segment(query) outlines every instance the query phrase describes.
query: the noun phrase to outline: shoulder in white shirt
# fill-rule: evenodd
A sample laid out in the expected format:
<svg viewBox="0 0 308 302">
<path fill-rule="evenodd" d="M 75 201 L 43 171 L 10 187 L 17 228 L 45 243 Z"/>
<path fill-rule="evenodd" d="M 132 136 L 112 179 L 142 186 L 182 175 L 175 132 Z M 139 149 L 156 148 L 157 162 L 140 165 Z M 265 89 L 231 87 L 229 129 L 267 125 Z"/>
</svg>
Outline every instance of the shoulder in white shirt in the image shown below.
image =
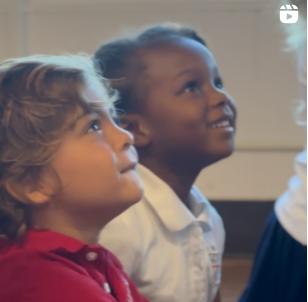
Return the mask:
<svg viewBox="0 0 308 302">
<path fill-rule="evenodd" d="M 303 245 L 307 245 L 307 150 L 303 150 L 295 159 L 294 166 L 296 174 L 289 180 L 288 190 L 276 201 L 275 206 L 275 212 L 279 221 L 282 226 L 292 237 Z"/>
<path fill-rule="evenodd" d="M 141 294 L 145 296 L 151 302 L 191 302 L 195 301 L 210 302 L 215 298 L 220 284 L 221 272 L 221 264 L 225 238 L 223 223 L 217 212 L 196 188 L 192 188 L 190 196 L 190 211 L 180 200 L 172 189 L 153 173 L 143 166 L 139 165 L 138 169 L 145 188 L 145 196 L 141 201 L 113 220 L 104 228 L 101 234 L 100 243 L 111 251 L 120 259 L 126 272 L 136 284 Z"/>
</svg>

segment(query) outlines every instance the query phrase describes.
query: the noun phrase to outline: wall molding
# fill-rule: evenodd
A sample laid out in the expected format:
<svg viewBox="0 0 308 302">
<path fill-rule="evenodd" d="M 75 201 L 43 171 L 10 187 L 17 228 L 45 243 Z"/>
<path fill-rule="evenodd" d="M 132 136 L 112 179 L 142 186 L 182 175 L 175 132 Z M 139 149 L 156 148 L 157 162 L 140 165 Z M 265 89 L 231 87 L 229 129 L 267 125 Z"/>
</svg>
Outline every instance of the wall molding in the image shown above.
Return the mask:
<svg viewBox="0 0 308 302">
<path fill-rule="evenodd" d="M 164 1 L 150 0 L 146 1 L 142 0 L 138 1 L 137 0 L 115 1 L 88 1 L 84 0 L 75 1 L 73 6 L 72 1 L 68 0 L 60 1 L 48 1 L 29 0 L 27 3 L 27 13 L 33 14 L 40 13 L 93 13 L 112 12 L 116 13 L 131 12 L 139 12 L 148 11 L 159 12 L 164 11 L 181 12 L 186 11 L 190 12 L 227 11 L 233 11 L 237 12 L 242 11 L 253 11 L 272 10 L 276 6 L 266 1 L 242 1 L 238 0 L 230 1 L 186 1 L 168 0 Z"/>
<path fill-rule="evenodd" d="M 204 195 L 211 200 L 222 200 L 239 201 L 256 200 L 261 201 L 276 200 L 287 188 L 289 179 L 294 173 L 293 162 L 298 152 L 263 151 L 236 151 L 230 157 L 220 161 L 204 169 L 196 180 L 195 184 Z"/>
</svg>

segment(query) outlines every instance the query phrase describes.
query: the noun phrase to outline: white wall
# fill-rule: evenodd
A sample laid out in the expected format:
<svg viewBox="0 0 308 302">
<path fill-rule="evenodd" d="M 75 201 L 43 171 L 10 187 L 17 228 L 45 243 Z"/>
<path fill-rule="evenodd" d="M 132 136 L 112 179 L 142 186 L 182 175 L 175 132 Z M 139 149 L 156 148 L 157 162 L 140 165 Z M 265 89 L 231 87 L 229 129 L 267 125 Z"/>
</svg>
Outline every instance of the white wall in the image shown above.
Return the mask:
<svg viewBox="0 0 308 302">
<path fill-rule="evenodd" d="M 296 153 L 303 147 L 306 134 L 295 126 L 292 119 L 292 102 L 299 98 L 299 94 L 296 80 L 295 59 L 291 54 L 283 52 L 283 34 L 279 20 L 279 5 L 277 1 L 255 0 L 231 0 L 225 1 L 191 0 L 36 0 L 0 0 L 0 42 L 0 59 L 37 53 L 56 54 L 64 52 L 83 52 L 92 53 L 102 41 L 110 39 L 122 33 L 148 24 L 166 21 L 180 22 L 197 28 L 205 37 L 221 68 L 226 88 L 237 102 L 239 114 L 238 119 L 237 150 L 233 156 L 210 168 L 201 175 L 197 183 L 207 197 L 217 199 L 269 200 L 275 198 L 285 189 L 287 180 L 292 173 L 292 160 Z"/>
</svg>

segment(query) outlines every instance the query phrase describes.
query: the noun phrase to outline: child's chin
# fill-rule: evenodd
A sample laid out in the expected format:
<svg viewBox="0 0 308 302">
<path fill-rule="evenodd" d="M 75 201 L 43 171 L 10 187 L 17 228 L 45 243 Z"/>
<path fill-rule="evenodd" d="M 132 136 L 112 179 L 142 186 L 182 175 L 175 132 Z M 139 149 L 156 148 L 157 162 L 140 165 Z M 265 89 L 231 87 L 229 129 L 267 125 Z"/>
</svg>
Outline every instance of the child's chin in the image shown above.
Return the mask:
<svg viewBox="0 0 308 302">
<path fill-rule="evenodd" d="M 234 148 L 233 143 L 231 147 L 230 145 L 228 149 L 227 147 L 225 150 L 224 149 L 221 155 L 223 159 L 224 158 L 228 157 L 233 154 L 234 150 Z"/>
<path fill-rule="evenodd" d="M 129 183 L 129 186 L 126 187 L 124 198 L 125 198 L 125 204 L 129 205 L 129 206 L 133 205 L 137 203 L 142 199 L 144 192 L 143 185 L 140 179 L 137 180 L 139 181 Z"/>
<path fill-rule="evenodd" d="M 143 184 L 136 170 L 132 170 L 128 172 L 127 172 L 123 175 L 122 176 L 125 183 L 125 191 L 126 191 L 128 196 L 136 196 L 137 201 L 136 202 L 142 198 L 143 194 Z"/>
<path fill-rule="evenodd" d="M 234 148 L 228 148 L 230 149 L 222 150 L 217 154 L 216 153 L 217 159 L 217 161 L 224 159 L 230 156 L 230 154 L 231 156 L 234 150 Z"/>
<path fill-rule="evenodd" d="M 232 154 L 234 150 L 233 145 L 226 148 L 220 148 L 217 150 L 212 150 L 212 152 L 207 152 L 204 156 L 205 161 L 204 165 L 205 164 L 204 168 L 215 163 L 228 157 Z"/>
<path fill-rule="evenodd" d="M 132 195 L 131 202 L 133 204 L 137 203 L 143 198 L 144 192 L 143 186 L 140 182 L 140 186 L 139 184 L 138 186 L 135 190 L 135 192 L 132 192 Z"/>
<path fill-rule="evenodd" d="M 143 189 L 137 189 L 139 190 L 127 192 L 122 203 L 121 209 L 121 213 L 117 214 L 119 215 L 127 210 L 131 207 L 140 202 L 143 196 Z"/>
<path fill-rule="evenodd" d="M 214 148 L 217 150 L 213 150 L 216 156 L 221 159 L 225 158 L 229 156 L 233 153 L 234 149 L 234 143 L 233 141 L 224 142 L 224 143 L 220 145 L 217 145 L 218 148 Z"/>
</svg>

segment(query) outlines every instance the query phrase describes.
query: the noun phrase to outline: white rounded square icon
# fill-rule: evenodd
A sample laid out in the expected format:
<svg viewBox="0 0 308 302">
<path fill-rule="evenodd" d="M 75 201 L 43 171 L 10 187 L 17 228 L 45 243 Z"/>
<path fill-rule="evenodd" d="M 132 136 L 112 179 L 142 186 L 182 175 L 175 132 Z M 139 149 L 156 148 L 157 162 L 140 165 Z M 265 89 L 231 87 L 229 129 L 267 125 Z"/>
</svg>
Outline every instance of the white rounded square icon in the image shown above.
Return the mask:
<svg viewBox="0 0 308 302">
<path fill-rule="evenodd" d="M 287 23 L 291 24 L 292 23 L 296 23 L 298 20 L 298 7 L 295 5 L 282 5 L 280 9 L 280 21 L 283 23 Z"/>
</svg>

